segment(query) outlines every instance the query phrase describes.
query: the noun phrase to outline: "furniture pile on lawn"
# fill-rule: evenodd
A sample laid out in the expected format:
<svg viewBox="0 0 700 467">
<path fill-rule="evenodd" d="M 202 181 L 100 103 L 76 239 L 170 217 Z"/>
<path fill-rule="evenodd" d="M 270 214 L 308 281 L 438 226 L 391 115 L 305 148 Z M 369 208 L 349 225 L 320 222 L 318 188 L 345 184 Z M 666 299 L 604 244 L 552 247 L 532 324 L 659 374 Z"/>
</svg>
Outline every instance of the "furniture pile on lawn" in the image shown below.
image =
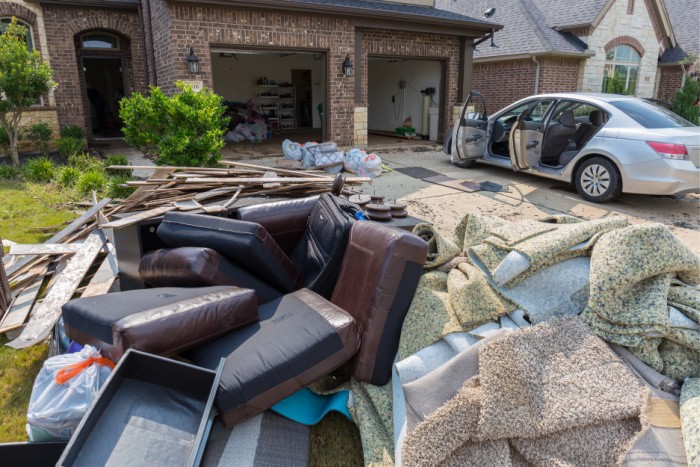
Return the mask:
<svg viewBox="0 0 700 467">
<path fill-rule="evenodd" d="M 104 199 L 44 245 L 11 247 L 27 255 L 6 270 L 16 302 L 37 279 L 21 279 L 59 270 L 19 336 L 8 344 L 18 348 L 42 342 L 49 334 L 60 359 L 75 351 L 77 362 L 55 372 L 54 381 L 38 380 L 29 408 L 32 434 L 50 432 L 70 391 L 78 391 L 81 372 L 115 366 L 96 398 L 86 401 L 68 433 L 58 436 L 61 448 L 33 443 L 9 447 L 25 461 L 40 459 L 39 448 L 49 449 L 58 465 L 308 465 L 309 458 L 308 427 L 334 409 L 359 425 L 366 465 L 640 465 L 650 460 L 659 465 L 699 464 L 700 258 L 661 224 L 628 225 L 621 217 L 587 221 L 564 215 L 519 222 L 468 214 L 449 237 L 425 223 L 408 230 L 394 228 L 403 217 L 382 222 L 367 220 L 358 201 L 368 202 L 337 183 L 325 175 L 266 177 L 263 168 L 239 163 L 231 169 L 159 169 L 131 198 L 112 206 Z M 321 194 L 233 208 L 235 200 L 267 189 L 294 195 Z M 198 194 L 216 192 L 214 209 L 196 205 L 191 186 L 199 186 Z M 39 394 L 55 398 L 58 415 L 39 409 Z M 135 226 L 136 245 L 120 245 L 119 231 Z M 139 207 L 150 214 L 116 218 Z"/>
</svg>

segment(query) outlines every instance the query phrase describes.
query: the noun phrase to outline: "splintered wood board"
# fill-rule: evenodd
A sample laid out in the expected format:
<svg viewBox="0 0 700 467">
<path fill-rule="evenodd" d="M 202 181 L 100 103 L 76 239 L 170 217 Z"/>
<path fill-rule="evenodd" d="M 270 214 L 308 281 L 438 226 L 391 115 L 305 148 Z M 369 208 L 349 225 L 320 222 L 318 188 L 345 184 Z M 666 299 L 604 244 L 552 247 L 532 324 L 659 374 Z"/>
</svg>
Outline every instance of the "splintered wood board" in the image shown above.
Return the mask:
<svg viewBox="0 0 700 467">
<path fill-rule="evenodd" d="M 177 209 L 175 206 L 163 206 L 136 214 L 131 216 L 104 224 L 100 228 L 120 228 L 137 223 L 143 220 L 145 220 L 162 215 L 170 211 Z"/>
<path fill-rule="evenodd" d="M 105 294 L 109 291 L 117 276 L 118 272 L 118 268 L 114 246 L 109 243 L 104 246 L 109 250 L 107 255 L 83 292 L 81 297 L 91 297 Z"/>
<path fill-rule="evenodd" d="M 44 340 L 50 333 L 55 323 L 60 318 L 62 305 L 69 301 L 105 244 L 106 238 L 101 232 L 95 231 L 89 235 L 79 252 L 72 256 L 68 262 L 66 267 L 40 305 L 35 308 L 28 323 L 18 338 L 6 344 L 15 349 L 25 348 L 36 344 Z"/>
<path fill-rule="evenodd" d="M 29 315 L 45 278 L 47 267 L 43 265 L 43 270 L 35 281 L 20 292 L 10 309 L 8 310 L 0 324 L 0 333 L 1 333 L 21 327 L 24 323 Z"/>
<path fill-rule="evenodd" d="M 80 249 L 80 244 L 62 244 L 16 244 L 12 245 L 8 254 L 11 255 L 51 255 L 74 254 Z"/>
</svg>

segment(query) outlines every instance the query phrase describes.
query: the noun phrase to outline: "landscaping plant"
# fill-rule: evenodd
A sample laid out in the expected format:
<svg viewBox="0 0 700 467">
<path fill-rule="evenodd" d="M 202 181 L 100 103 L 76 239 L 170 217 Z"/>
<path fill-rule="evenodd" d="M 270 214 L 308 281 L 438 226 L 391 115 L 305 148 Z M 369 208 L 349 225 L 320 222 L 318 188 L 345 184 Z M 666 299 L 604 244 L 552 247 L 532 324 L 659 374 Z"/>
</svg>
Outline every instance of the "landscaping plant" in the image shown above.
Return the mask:
<svg viewBox="0 0 700 467">
<path fill-rule="evenodd" d="M 103 172 L 98 170 L 90 170 L 90 171 L 82 173 L 77 182 L 76 188 L 79 194 L 83 196 L 90 194 L 93 190 L 99 194 L 103 193 L 107 187 L 108 182 L 107 178 Z"/>
<path fill-rule="evenodd" d="M 0 180 L 9 180 L 18 178 L 21 174 L 20 170 L 16 167 L 9 165 L 4 165 L 3 163 L 0 167 Z"/>
<path fill-rule="evenodd" d="M 137 93 L 120 101 L 120 116 L 124 122 L 123 133 L 127 142 L 138 147 L 147 153 L 157 154 L 157 164 L 183 166 L 213 166 L 220 158 L 220 152 L 224 145 L 223 137 L 229 120 L 226 116 L 221 97 L 206 88 L 198 92 L 183 83 L 179 82 L 175 84 L 179 90 L 173 97 L 166 96 L 159 87 L 151 87 L 147 97 Z"/>
<path fill-rule="evenodd" d="M 55 170 L 52 162 L 47 157 L 39 157 L 28 160 L 22 167 L 22 170 L 26 179 L 33 182 L 42 183 L 48 183 L 53 179 Z"/>
<path fill-rule="evenodd" d="M 62 127 L 59 133 L 61 137 L 67 137 L 79 139 L 84 139 L 85 135 L 84 130 L 80 127 L 76 125 L 71 125 Z"/>
<path fill-rule="evenodd" d="M 127 175 L 117 175 L 109 178 L 109 184 L 107 196 L 112 199 L 125 199 L 133 193 L 136 189 L 136 187 L 124 186 L 120 186 L 133 178 Z"/>
<path fill-rule="evenodd" d="M 95 171 L 104 172 L 104 165 L 101 159 L 95 157 L 89 153 L 83 152 L 77 152 L 67 157 L 67 165 L 75 168 L 82 172 Z"/>
<path fill-rule="evenodd" d="M 67 159 L 76 154 L 82 152 L 85 148 L 85 143 L 84 139 L 80 138 L 72 137 L 68 136 L 66 137 L 62 137 L 58 140 L 57 145 L 59 154 L 63 157 Z"/>
<path fill-rule="evenodd" d="M 27 29 L 17 23 L 14 17 L 11 22 L 0 36 L 0 97 L 0 123 L 8 135 L 11 159 L 15 166 L 19 166 L 18 143 L 20 136 L 20 116 L 43 95 L 49 92 L 55 85 L 52 76 L 53 72 L 37 50 L 30 50 L 26 41 Z"/>
<path fill-rule="evenodd" d="M 672 110 L 676 113 L 695 125 L 700 125 L 700 118 L 698 114 L 699 108 L 695 105 L 697 101 L 700 89 L 700 84 L 688 75 L 687 74 L 683 87 L 677 90 L 673 101 Z"/>
<path fill-rule="evenodd" d="M 123 155 L 119 154 L 111 154 L 107 156 L 104 162 L 105 167 L 116 165 L 124 166 L 129 165 L 127 157 Z M 107 169 L 108 173 L 116 177 L 129 177 L 133 174 L 133 170 L 129 169 Z"/>
<path fill-rule="evenodd" d="M 58 170 L 56 179 L 58 183 L 61 187 L 68 188 L 74 187 L 77 183 L 81 175 L 80 170 L 74 167 L 70 166 L 64 166 Z"/>
<path fill-rule="evenodd" d="M 48 157 L 49 153 L 49 144 L 54 133 L 48 123 L 38 123 L 26 129 L 24 133 L 24 139 L 28 140 L 36 144 L 37 147 L 42 156 Z"/>
</svg>

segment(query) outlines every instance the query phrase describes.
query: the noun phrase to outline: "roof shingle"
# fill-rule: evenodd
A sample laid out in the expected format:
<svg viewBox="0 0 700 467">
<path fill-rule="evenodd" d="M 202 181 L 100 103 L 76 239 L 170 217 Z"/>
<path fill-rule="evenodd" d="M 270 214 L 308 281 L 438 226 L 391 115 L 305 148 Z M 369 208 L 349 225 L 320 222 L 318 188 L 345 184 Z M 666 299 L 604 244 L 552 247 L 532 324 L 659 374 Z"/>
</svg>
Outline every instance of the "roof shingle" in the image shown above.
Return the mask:
<svg viewBox="0 0 700 467">
<path fill-rule="evenodd" d="M 674 64 L 686 58 L 691 54 L 698 56 L 700 53 L 700 33 L 698 29 L 700 22 L 700 2 L 697 0 L 665 0 L 665 4 L 677 43 L 676 47 L 666 50 L 659 60 L 659 64 Z"/>
</svg>

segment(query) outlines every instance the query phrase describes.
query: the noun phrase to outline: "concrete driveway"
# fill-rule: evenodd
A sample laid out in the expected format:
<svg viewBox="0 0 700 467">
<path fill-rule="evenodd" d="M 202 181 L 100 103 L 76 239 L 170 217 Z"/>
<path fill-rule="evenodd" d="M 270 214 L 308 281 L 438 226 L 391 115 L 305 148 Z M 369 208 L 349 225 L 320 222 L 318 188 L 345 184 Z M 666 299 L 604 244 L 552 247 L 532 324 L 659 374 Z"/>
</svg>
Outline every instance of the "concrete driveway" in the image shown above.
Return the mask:
<svg viewBox="0 0 700 467">
<path fill-rule="evenodd" d="M 462 217 L 468 213 L 474 212 L 511 219 L 526 218 L 537 219 L 549 214 L 568 214 L 587 219 L 592 219 L 618 215 L 628 218 L 631 223 L 658 222 L 666 225 L 696 252 L 700 253 L 700 197 L 696 195 L 687 195 L 678 199 L 637 195 L 623 195 L 615 201 L 607 204 L 594 204 L 582 200 L 572 188 L 565 184 L 492 166 L 479 165 L 474 169 L 460 169 L 452 165 L 441 151 L 413 152 L 409 150 L 393 149 L 379 154 L 390 168 L 413 166 L 423 167 L 456 179 L 480 182 L 489 181 L 508 186 L 509 192 L 497 193 L 483 191 L 468 193 L 418 180 L 396 171 L 384 174 L 365 187 L 365 193 L 375 193 L 407 202 L 410 214 L 428 220 L 446 232 L 451 232 Z"/>
</svg>

